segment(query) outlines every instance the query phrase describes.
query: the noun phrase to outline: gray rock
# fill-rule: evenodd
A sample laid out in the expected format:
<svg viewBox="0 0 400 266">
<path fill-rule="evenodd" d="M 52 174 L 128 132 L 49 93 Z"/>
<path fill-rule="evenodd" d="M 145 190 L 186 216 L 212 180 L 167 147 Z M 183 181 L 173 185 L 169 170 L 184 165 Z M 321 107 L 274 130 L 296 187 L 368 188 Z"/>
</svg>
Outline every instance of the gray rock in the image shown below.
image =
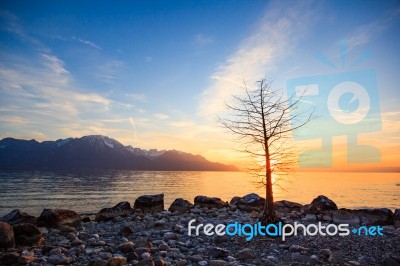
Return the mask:
<svg viewBox="0 0 400 266">
<path fill-rule="evenodd" d="M 210 255 L 214 258 L 220 258 L 227 257 L 229 255 L 229 251 L 225 249 L 218 247 L 212 247 L 209 251 L 209 255 Z"/>
<path fill-rule="evenodd" d="M 30 246 L 36 245 L 40 243 L 43 240 L 41 232 L 35 225 L 28 223 L 20 223 L 22 224 L 17 224 L 13 225 L 13 229 L 14 233 L 15 241 L 17 245 Z"/>
<path fill-rule="evenodd" d="M 298 252 L 307 251 L 308 249 L 302 246 L 301 246 L 294 244 L 290 246 L 289 249 L 290 252 Z"/>
<path fill-rule="evenodd" d="M 381 208 L 379 209 L 362 209 L 355 211 L 358 215 L 359 216 L 361 221 L 361 225 L 393 225 L 393 214 L 391 210 L 386 208 Z"/>
<path fill-rule="evenodd" d="M 181 198 L 178 198 L 174 200 L 174 201 L 171 205 L 168 210 L 172 212 L 175 212 L 184 213 L 191 209 L 194 205 L 187 200 L 185 200 Z"/>
<path fill-rule="evenodd" d="M 308 213 L 318 213 L 322 211 L 335 210 L 337 210 L 338 209 L 336 204 L 331 200 L 325 196 L 321 195 L 320 195 L 311 202 L 311 204 L 305 207 L 305 212 Z"/>
<path fill-rule="evenodd" d="M 295 252 L 291 254 L 291 260 L 296 261 L 300 261 L 302 258 L 302 256 L 300 252 Z"/>
<path fill-rule="evenodd" d="M 135 209 L 139 209 L 143 212 L 155 212 L 164 211 L 164 194 L 156 194 L 154 195 L 145 195 L 141 196 L 135 200 L 134 207 Z"/>
<path fill-rule="evenodd" d="M 231 199 L 230 204 L 232 204 L 236 205 L 239 210 L 249 212 L 256 211 L 261 212 L 263 209 L 265 203 L 265 199 L 254 193 L 250 193 L 252 194 L 245 195 L 244 197 L 235 197 Z"/>
<path fill-rule="evenodd" d="M 305 217 L 307 221 L 312 222 L 318 221 L 317 220 L 317 216 L 314 214 L 306 214 L 306 217 Z"/>
<path fill-rule="evenodd" d="M 90 261 L 89 266 L 107 266 L 108 264 L 109 263 L 105 260 L 92 260 L 94 261 Z"/>
<path fill-rule="evenodd" d="M 197 254 L 198 255 L 192 255 L 187 258 L 188 260 L 194 262 L 198 262 L 203 260 L 203 257 L 202 256 Z"/>
<path fill-rule="evenodd" d="M 48 262 L 55 265 L 67 265 L 71 263 L 71 258 L 67 257 L 63 254 L 59 255 L 52 255 L 47 258 L 47 262 Z"/>
<path fill-rule="evenodd" d="M 41 226 L 55 228 L 59 228 L 65 225 L 70 226 L 78 226 L 81 222 L 81 218 L 79 214 L 75 212 L 70 210 L 56 209 L 44 209 L 38 219 L 38 226 Z"/>
<path fill-rule="evenodd" d="M 333 254 L 330 249 L 323 249 L 320 251 L 320 255 L 325 259 L 329 259 Z"/>
<path fill-rule="evenodd" d="M 236 254 L 236 258 L 240 260 L 247 260 L 256 258 L 256 256 L 253 250 L 249 248 L 246 248 L 241 250 Z"/>
<path fill-rule="evenodd" d="M 128 253 L 132 251 L 133 251 L 134 247 L 135 246 L 133 242 L 127 242 L 120 244 L 118 247 L 119 250 L 124 253 Z"/>
<path fill-rule="evenodd" d="M 154 259 L 154 265 L 157 266 L 162 266 L 166 265 L 166 262 L 164 258 L 160 256 L 156 256 Z"/>
<path fill-rule="evenodd" d="M 225 266 L 229 264 L 225 261 L 223 260 L 211 260 L 209 263 L 210 266 Z"/>
<path fill-rule="evenodd" d="M 153 266 L 155 265 L 154 261 L 150 258 L 145 258 L 147 259 L 144 259 L 138 262 L 140 263 L 136 264 L 139 266 Z"/>
<path fill-rule="evenodd" d="M 0 221 L 5 222 L 11 225 L 13 225 L 23 223 L 28 223 L 36 225 L 37 223 L 37 218 L 19 209 L 15 209 L 6 215 L 0 218 Z"/>
<path fill-rule="evenodd" d="M 11 248 L 15 246 L 15 241 L 13 227 L 7 223 L 4 222 L 0 222 L 0 248 Z"/>
<path fill-rule="evenodd" d="M 125 257 L 121 256 L 115 256 L 115 257 L 108 259 L 108 266 L 121 266 L 126 264 L 127 263 L 127 259 Z"/>
<path fill-rule="evenodd" d="M 194 199 L 194 204 L 202 207 L 213 208 L 221 208 L 223 207 L 225 203 L 219 198 L 215 197 L 200 196 L 196 196 Z"/>
<path fill-rule="evenodd" d="M 113 219 L 119 216 L 126 216 L 132 213 L 134 211 L 131 207 L 129 202 L 123 201 L 111 208 L 104 208 L 99 211 L 96 215 L 95 220 L 97 222 L 104 221 L 108 221 Z"/>
<path fill-rule="evenodd" d="M 36 258 L 34 252 L 32 251 L 24 250 L 21 254 L 18 260 L 19 263 L 26 264 L 33 262 Z"/>
<path fill-rule="evenodd" d="M 276 211 L 284 213 L 289 213 L 294 211 L 299 212 L 300 212 L 303 207 L 303 205 L 298 203 L 285 200 L 281 200 L 283 201 L 277 201 L 274 203 Z"/>
<path fill-rule="evenodd" d="M 394 227 L 396 228 L 400 228 L 400 209 L 395 209 L 393 216 L 394 223 Z"/>
<path fill-rule="evenodd" d="M 360 225 L 360 221 L 361 223 L 359 216 L 345 210 L 343 209 L 338 210 L 332 211 L 332 219 L 333 223 L 340 224 L 359 225 Z"/>
<path fill-rule="evenodd" d="M 179 238 L 178 234 L 170 232 L 164 234 L 164 239 L 168 241 L 169 240 L 178 240 Z"/>
</svg>

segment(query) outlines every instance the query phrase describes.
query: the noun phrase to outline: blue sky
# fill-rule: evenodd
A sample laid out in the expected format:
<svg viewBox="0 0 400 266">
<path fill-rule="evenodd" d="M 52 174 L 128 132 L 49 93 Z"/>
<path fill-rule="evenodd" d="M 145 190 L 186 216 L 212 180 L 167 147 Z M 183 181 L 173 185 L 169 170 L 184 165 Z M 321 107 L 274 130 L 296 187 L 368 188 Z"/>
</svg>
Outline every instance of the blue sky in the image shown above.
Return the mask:
<svg viewBox="0 0 400 266">
<path fill-rule="evenodd" d="M 224 102 L 232 95 L 240 92 L 244 80 L 250 84 L 266 76 L 274 80 L 273 86 L 285 89 L 286 81 L 292 78 L 366 69 L 376 71 L 383 127 L 378 136 L 386 141 L 379 144 L 382 149 L 400 148 L 400 100 L 398 84 L 400 29 L 400 1 L 123 1 L 118 3 L 107 1 L 1 1 L 0 8 L 0 136 L 42 140 L 75 137 L 90 134 L 103 134 L 117 139 L 123 143 L 143 148 L 176 149 L 202 154 L 211 159 L 229 162 L 237 161 L 239 157 L 231 152 L 232 140 L 216 125 L 216 116 L 224 112 Z M 320 52 L 337 65 L 336 69 L 322 62 L 314 56 Z M 351 66 L 364 51 L 370 51 L 371 56 L 357 66 Z M 347 46 L 346 61 L 341 65 L 340 46 L 344 42 Z M 384 160 L 391 162 L 400 157 L 397 153 Z M 377 139 L 374 134 L 369 139 Z"/>
</svg>

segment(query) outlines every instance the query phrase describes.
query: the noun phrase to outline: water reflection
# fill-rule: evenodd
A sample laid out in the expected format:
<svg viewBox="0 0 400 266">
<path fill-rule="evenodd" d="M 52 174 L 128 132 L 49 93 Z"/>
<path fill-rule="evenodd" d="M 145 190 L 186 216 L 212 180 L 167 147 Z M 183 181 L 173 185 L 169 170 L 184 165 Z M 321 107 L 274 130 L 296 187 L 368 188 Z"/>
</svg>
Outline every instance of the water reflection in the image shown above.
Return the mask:
<svg viewBox="0 0 400 266">
<path fill-rule="evenodd" d="M 81 213 L 93 213 L 104 207 L 110 207 L 124 200 L 133 203 L 138 196 L 146 194 L 165 193 L 166 208 L 170 205 L 175 198 L 181 197 L 192 201 L 195 196 L 199 195 L 216 196 L 228 201 L 234 196 L 241 196 L 253 192 L 264 195 L 264 188 L 260 186 L 259 179 L 242 172 L 152 172 L 130 171 L 90 171 L 68 172 L 34 172 L 0 172 L 0 216 L 16 208 L 21 208 L 35 215 L 39 215 L 43 208 L 62 208 L 71 209 Z M 400 176 L 397 172 L 393 174 L 371 173 L 299 173 L 290 177 L 280 178 L 275 187 L 275 201 L 284 199 L 304 203 L 310 203 L 313 198 L 322 194 L 331 198 L 341 207 L 357 208 L 362 207 L 379 207 L 400 208 L 400 187 L 396 185 L 400 183 Z"/>
</svg>

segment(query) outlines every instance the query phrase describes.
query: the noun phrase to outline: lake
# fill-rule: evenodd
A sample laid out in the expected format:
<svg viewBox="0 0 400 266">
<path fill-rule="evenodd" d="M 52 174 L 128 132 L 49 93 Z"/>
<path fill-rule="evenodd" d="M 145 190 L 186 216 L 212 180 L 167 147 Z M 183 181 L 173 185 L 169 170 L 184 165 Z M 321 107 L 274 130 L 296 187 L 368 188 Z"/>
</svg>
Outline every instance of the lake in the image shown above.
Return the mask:
<svg viewBox="0 0 400 266">
<path fill-rule="evenodd" d="M 115 171 L 48 172 L 44 171 L 2 171 L 0 175 L 0 212 L 1 216 L 16 208 L 20 208 L 34 215 L 39 215 L 44 208 L 60 208 L 69 209 L 82 213 L 95 213 L 105 207 L 111 207 L 121 201 L 128 201 L 133 205 L 135 199 L 140 195 L 161 193 L 165 194 L 165 207 L 168 208 L 175 198 L 181 197 L 193 201 L 194 197 L 198 195 L 215 196 L 228 201 L 234 196 L 242 196 L 249 193 L 254 192 L 264 197 L 264 189 L 258 184 L 259 180 L 244 172 L 171 172 Z M 373 207 L 400 208 L 400 173 L 350 173 L 300 172 L 288 177 L 280 179 L 275 187 L 275 201 L 284 199 L 304 204 L 309 203 L 318 195 L 324 195 L 335 201 L 338 207 L 355 208 Z"/>
</svg>

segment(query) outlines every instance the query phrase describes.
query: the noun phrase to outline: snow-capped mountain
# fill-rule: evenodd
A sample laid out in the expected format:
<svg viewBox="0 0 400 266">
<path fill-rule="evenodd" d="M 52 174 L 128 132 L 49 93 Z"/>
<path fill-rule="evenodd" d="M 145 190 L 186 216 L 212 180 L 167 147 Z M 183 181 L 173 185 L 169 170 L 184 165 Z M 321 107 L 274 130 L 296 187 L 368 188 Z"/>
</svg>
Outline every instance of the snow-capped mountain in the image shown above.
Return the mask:
<svg viewBox="0 0 400 266">
<path fill-rule="evenodd" d="M 0 170 L 42 170 L 46 169 L 51 170 L 99 169 L 154 170 L 182 170 L 223 171 L 237 171 L 236 167 L 211 162 L 199 155 L 194 155 L 174 150 L 169 151 L 152 149 L 146 150 L 129 146 L 125 146 L 116 140 L 106 136 L 96 135 L 92 135 L 79 138 L 71 138 L 39 142 L 35 140 L 22 140 L 11 138 L 5 138 L 0 141 Z"/>
</svg>

